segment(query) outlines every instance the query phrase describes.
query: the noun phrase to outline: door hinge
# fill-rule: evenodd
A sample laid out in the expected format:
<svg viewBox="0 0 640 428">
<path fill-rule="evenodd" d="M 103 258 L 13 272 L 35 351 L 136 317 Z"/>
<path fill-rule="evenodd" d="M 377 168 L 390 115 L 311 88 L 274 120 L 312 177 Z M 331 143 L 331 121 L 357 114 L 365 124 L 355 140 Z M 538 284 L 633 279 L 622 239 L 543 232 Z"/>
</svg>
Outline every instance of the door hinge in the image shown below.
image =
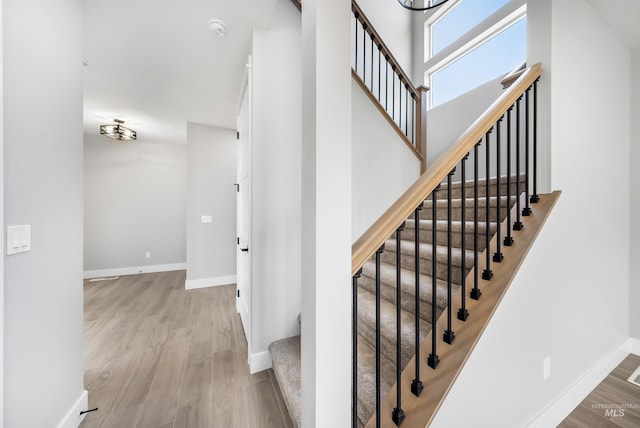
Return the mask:
<svg viewBox="0 0 640 428">
<path fill-rule="evenodd" d="M 237 140 L 241 139 L 240 138 L 240 134 L 238 130 L 237 132 Z"/>
<path fill-rule="evenodd" d="M 237 296 L 239 299 L 240 295 L 240 290 L 237 290 Z"/>
<path fill-rule="evenodd" d="M 238 192 L 240 191 L 240 185 L 238 183 L 234 183 L 234 186 L 236 186 L 237 193 Z"/>
<path fill-rule="evenodd" d="M 240 241 L 239 237 L 237 237 L 237 245 L 239 245 Z"/>
</svg>

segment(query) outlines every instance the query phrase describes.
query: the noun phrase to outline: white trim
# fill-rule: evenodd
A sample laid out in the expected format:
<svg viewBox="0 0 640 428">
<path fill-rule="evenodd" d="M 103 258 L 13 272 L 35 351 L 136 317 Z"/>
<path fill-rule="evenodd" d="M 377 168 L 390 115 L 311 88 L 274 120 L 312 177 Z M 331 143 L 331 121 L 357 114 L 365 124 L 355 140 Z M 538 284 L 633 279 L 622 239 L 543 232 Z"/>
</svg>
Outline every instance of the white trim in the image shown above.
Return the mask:
<svg viewBox="0 0 640 428">
<path fill-rule="evenodd" d="M 249 365 L 250 373 L 253 374 L 265 370 L 272 368 L 272 361 L 271 356 L 269 351 L 259 352 L 255 354 L 249 353 Z"/>
<path fill-rule="evenodd" d="M 228 276 L 224 276 L 207 278 L 195 279 L 187 279 L 185 282 L 185 289 L 188 290 L 204 288 L 213 287 L 224 285 L 235 284 L 237 279 L 236 280 L 236 275 L 230 275 Z"/>
<path fill-rule="evenodd" d="M 57 428 L 77 428 L 86 416 L 79 413 L 84 410 L 88 410 L 88 391 L 83 389 L 83 392 L 76 402 L 73 406 L 58 425 Z"/>
<path fill-rule="evenodd" d="M 628 347 L 628 352 L 635 355 L 640 356 L 640 339 L 636 338 L 631 338 L 627 341 Z"/>
<path fill-rule="evenodd" d="M 186 263 L 173 263 L 175 264 L 152 265 L 116 268 L 84 271 L 83 276 L 84 279 L 101 277 L 106 277 L 130 275 L 136 274 L 147 273 L 163 272 L 181 270 L 186 270 Z"/>
<path fill-rule="evenodd" d="M 597 386 L 603 380 L 623 361 L 630 352 L 634 353 L 631 349 L 637 350 L 640 341 L 636 339 L 629 339 L 620 346 L 612 351 L 602 359 L 590 368 L 563 393 L 536 417 L 525 426 L 531 428 L 545 428 L 559 425 Z"/>
</svg>

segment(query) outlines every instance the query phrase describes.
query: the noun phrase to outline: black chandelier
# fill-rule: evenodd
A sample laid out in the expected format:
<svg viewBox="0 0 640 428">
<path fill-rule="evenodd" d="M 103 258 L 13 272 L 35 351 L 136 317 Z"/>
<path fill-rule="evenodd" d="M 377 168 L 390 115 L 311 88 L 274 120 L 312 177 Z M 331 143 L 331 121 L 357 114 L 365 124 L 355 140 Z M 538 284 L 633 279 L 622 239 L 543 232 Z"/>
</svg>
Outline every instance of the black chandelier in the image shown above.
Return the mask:
<svg viewBox="0 0 640 428">
<path fill-rule="evenodd" d="M 398 2 L 403 8 L 414 11 L 423 11 L 435 8 L 447 2 L 449 0 L 398 0 Z"/>
<path fill-rule="evenodd" d="M 100 128 L 100 134 L 117 140 L 124 141 L 129 141 L 137 139 L 137 132 L 131 129 L 124 126 L 125 121 L 120 119 L 115 118 L 113 124 L 101 125 Z"/>
</svg>

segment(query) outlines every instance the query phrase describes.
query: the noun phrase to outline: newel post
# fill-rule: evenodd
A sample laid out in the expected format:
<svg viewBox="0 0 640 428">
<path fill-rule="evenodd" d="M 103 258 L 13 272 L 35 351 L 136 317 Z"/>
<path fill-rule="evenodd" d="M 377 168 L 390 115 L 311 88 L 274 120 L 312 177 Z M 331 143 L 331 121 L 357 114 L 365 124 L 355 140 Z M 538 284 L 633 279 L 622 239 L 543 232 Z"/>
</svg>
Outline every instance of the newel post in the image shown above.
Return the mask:
<svg viewBox="0 0 640 428">
<path fill-rule="evenodd" d="M 422 157 L 421 172 L 422 173 L 426 172 L 427 161 L 427 105 L 429 88 L 423 85 L 417 88 L 418 95 L 416 102 L 417 106 L 416 113 L 416 148 Z"/>
</svg>

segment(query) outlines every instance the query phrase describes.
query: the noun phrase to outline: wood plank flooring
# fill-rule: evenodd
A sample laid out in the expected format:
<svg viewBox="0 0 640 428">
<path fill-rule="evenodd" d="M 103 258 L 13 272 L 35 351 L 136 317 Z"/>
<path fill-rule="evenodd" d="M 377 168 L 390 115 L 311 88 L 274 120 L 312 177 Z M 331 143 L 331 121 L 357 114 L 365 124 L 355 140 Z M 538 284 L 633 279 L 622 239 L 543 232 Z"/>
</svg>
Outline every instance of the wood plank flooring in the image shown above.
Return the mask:
<svg viewBox="0 0 640 428">
<path fill-rule="evenodd" d="M 565 428 L 594 428 L 599 427 L 622 428 L 635 428 L 640 427 L 640 387 L 627 382 L 628 378 L 640 364 L 640 356 L 631 354 L 602 382 L 598 386 L 558 427 Z"/>
<path fill-rule="evenodd" d="M 89 392 L 89 407 L 100 409 L 86 416 L 80 428 L 187 428 L 192 427 L 223 428 L 287 428 L 293 426 L 271 369 L 251 376 L 247 363 L 247 345 L 240 319 L 235 309 L 235 285 L 184 291 L 185 271 L 124 276 L 114 281 L 84 282 L 85 314 L 85 387 Z"/>
</svg>

